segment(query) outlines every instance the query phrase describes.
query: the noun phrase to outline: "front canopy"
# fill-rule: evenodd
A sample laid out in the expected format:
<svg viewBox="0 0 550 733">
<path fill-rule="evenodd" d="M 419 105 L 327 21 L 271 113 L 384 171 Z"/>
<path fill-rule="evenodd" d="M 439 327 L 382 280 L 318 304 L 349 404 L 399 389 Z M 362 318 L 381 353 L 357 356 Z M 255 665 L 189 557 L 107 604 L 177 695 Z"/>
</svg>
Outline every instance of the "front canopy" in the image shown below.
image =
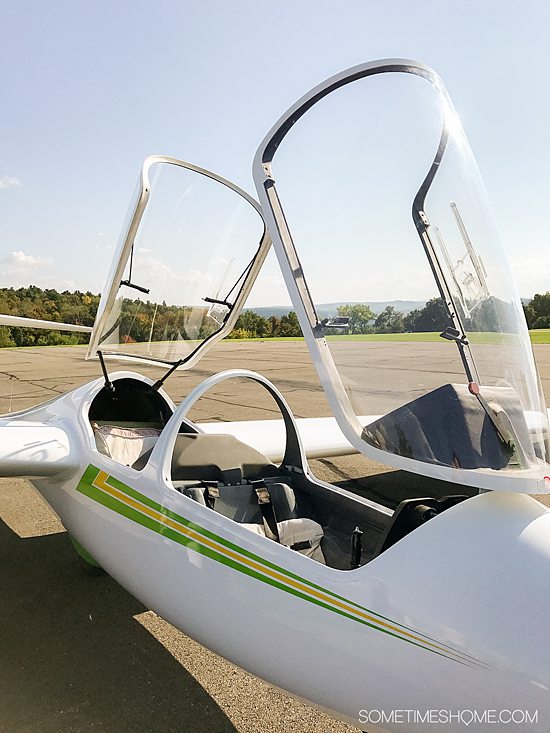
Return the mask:
<svg viewBox="0 0 550 733">
<path fill-rule="evenodd" d="M 137 189 L 97 314 L 88 357 L 95 356 L 99 350 L 105 356 L 188 367 L 193 365 L 205 350 L 231 330 L 270 246 L 270 241 L 257 203 L 243 191 L 228 181 L 210 172 L 172 158 L 153 156 L 145 161 Z"/>
<path fill-rule="evenodd" d="M 289 110 L 264 140 L 255 159 L 255 179 L 276 249 L 300 321 L 334 413 L 347 438 L 364 454 L 393 466 L 472 486 L 517 491 L 544 491 L 548 467 L 548 420 L 520 299 L 498 237 L 480 177 L 460 123 L 439 78 L 431 70 L 413 62 L 391 60 L 358 66 L 319 85 Z"/>
</svg>

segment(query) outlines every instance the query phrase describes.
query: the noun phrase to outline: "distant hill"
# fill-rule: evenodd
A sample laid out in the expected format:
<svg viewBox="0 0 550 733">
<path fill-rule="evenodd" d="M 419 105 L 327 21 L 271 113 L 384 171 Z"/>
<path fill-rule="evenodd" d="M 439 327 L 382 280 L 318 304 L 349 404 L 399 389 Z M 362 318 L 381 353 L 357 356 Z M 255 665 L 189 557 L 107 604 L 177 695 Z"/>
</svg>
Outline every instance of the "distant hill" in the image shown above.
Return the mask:
<svg viewBox="0 0 550 733">
<path fill-rule="evenodd" d="M 359 304 L 368 305 L 376 315 L 380 313 L 388 306 L 393 306 L 396 310 L 405 314 L 417 308 L 423 308 L 427 301 L 417 301 L 393 300 L 391 301 L 372 301 L 368 302 L 352 301 L 346 301 L 316 305 L 316 310 L 319 318 L 333 317 L 337 315 L 337 310 L 339 306 L 348 305 L 355 305 Z M 273 316 L 280 317 L 287 314 L 290 310 L 294 310 L 292 306 L 266 306 L 262 307 L 252 307 L 247 309 L 265 318 Z"/>
</svg>

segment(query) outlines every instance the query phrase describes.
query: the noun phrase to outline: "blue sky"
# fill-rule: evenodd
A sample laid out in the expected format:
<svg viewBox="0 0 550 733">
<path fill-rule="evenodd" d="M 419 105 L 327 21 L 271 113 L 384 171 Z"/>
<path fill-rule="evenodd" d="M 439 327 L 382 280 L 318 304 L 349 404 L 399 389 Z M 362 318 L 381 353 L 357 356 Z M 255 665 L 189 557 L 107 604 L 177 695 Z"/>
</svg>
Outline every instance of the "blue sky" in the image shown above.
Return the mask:
<svg viewBox="0 0 550 733">
<path fill-rule="evenodd" d="M 200 2 L 82 1 L 33 2 L 0 0 L 0 28 L 2 36 L 0 147 L 0 286 L 29 284 L 101 289 L 143 158 L 155 152 L 183 158 L 228 177 L 255 195 L 251 172 L 253 154 L 264 135 L 285 109 L 317 82 L 345 68 L 370 59 L 399 56 L 417 59 L 435 68 L 443 78 L 463 122 L 490 195 L 502 237 L 523 296 L 550 289 L 550 153 L 550 85 L 547 74 L 550 58 L 550 4 L 542 0 L 507 3 L 493 1 L 341 2 L 286 0 L 271 2 L 204 0 Z"/>
</svg>

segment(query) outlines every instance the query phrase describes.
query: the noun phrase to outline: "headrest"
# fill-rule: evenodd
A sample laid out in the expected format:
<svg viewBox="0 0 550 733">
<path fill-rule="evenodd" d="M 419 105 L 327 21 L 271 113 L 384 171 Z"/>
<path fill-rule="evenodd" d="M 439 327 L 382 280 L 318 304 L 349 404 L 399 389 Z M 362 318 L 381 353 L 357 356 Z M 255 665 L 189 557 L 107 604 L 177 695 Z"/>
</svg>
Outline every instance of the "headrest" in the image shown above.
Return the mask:
<svg viewBox="0 0 550 733">
<path fill-rule="evenodd" d="M 178 434 L 176 441 L 172 461 L 172 480 L 198 480 L 217 481 L 224 484 L 233 484 L 238 483 L 244 479 L 252 480 L 266 476 L 266 468 L 275 467 L 264 455 L 230 435 L 220 434 Z"/>
</svg>

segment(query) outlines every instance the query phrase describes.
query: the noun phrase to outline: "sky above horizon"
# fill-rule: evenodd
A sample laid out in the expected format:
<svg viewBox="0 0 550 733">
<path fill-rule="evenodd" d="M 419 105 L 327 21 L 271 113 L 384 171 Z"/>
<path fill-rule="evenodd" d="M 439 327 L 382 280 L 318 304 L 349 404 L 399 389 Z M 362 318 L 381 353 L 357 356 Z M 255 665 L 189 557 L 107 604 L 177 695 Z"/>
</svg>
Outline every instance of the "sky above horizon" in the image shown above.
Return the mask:
<svg viewBox="0 0 550 733">
<path fill-rule="evenodd" d="M 345 68 L 373 59 L 391 57 L 414 58 L 434 68 L 442 77 L 465 128 L 492 203 L 501 237 L 522 297 L 550 289 L 550 155 L 547 142 L 550 126 L 547 68 L 550 55 L 550 5 L 542 0 L 528 0 L 523 3 L 426 1 L 385 3 L 283 0 L 271 4 L 243 1 L 168 2 L 59 0 L 53 3 L 0 0 L 0 25 L 3 41 L 0 182 L 0 287 L 34 284 L 62 289 L 101 291 L 144 157 L 154 153 L 174 156 L 220 173 L 256 197 L 251 171 L 253 156 L 261 140 L 283 112 L 314 85 Z M 277 263 L 271 256 L 249 300 L 249 305 L 287 304 Z M 416 278 L 414 292 L 396 280 L 393 290 L 380 287 L 373 298 L 349 292 L 350 301 L 428 297 Z M 320 274 L 320 301 L 342 300 L 340 291 L 331 296 L 329 267 L 325 282 Z M 350 272 L 358 268 L 349 260 Z"/>
</svg>

